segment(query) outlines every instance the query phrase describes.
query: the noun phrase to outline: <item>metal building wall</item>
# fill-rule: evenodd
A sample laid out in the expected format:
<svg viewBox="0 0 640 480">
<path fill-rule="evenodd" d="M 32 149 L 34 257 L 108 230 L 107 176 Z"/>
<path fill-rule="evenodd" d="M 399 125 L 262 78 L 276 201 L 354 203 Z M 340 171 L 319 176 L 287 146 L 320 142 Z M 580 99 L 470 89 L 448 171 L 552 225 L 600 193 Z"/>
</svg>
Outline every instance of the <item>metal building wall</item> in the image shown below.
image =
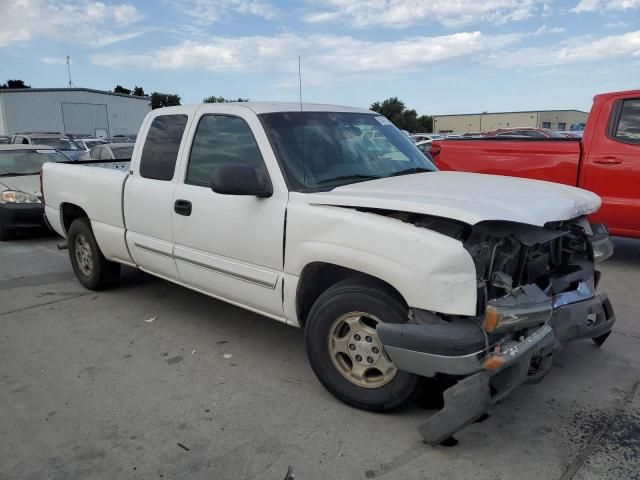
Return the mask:
<svg viewBox="0 0 640 480">
<path fill-rule="evenodd" d="M 107 94 L 98 92 L 71 89 L 49 90 L 32 89 L 21 91 L 0 91 L 0 114 L 2 118 L 0 134 L 12 135 L 18 132 L 33 131 L 56 131 L 68 133 L 82 133 L 94 135 L 96 129 L 104 128 L 105 117 L 96 114 L 101 110 L 106 111 L 106 121 L 109 134 L 136 134 L 145 116 L 151 109 L 149 99 Z M 81 127 L 84 131 L 71 131 L 77 129 Z"/>
</svg>

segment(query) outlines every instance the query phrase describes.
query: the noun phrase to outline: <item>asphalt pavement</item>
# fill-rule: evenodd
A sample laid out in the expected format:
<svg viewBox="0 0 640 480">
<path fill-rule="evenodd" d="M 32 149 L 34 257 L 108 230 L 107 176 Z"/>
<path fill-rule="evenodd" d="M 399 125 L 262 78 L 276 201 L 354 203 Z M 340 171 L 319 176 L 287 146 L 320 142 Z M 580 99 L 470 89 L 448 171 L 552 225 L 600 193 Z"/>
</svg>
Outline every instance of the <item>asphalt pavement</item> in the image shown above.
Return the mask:
<svg viewBox="0 0 640 480">
<path fill-rule="evenodd" d="M 416 406 L 395 414 L 375 414 L 348 407 L 331 396 L 315 378 L 306 360 L 303 332 L 131 269 L 124 269 L 120 287 L 102 293 L 85 290 L 75 280 L 65 251 L 57 251 L 55 238 L 45 236 L 0 243 L 0 479 L 283 479 L 290 465 L 297 480 L 318 479 L 605 479 L 639 479 L 640 471 L 640 241 L 616 238 L 616 255 L 602 265 L 603 277 L 600 289 L 609 294 L 618 317 L 614 332 L 600 349 L 587 340 L 572 343 L 554 358 L 554 367 L 541 383 L 522 387 L 489 411 L 489 417 L 457 434 L 458 446 L 434 448 L 423 443 L 415 427 L 434 412 Z"/>
</svg>

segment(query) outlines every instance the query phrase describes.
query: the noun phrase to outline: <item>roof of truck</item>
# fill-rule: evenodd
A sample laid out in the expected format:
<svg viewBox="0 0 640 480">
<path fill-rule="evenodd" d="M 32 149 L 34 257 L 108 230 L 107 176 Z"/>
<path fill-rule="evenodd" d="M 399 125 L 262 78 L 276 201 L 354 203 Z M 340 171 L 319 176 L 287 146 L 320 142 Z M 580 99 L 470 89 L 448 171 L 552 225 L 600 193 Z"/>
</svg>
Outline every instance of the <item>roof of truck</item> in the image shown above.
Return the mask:
<svg viewBox="0 0 640 480">
<path fill-rule="evenodd" d="M 334 112 L 365 113 L 370 114 L 375 113 L 365 109 L 345 106 L 311 103 L 287 102 L 230 102 L 226 103 L 211 103 L 162 108 L 162 113 L 173 110 L 183 111 L 188 110 L 194 111 L 201 107 L 216 106 L 222 107 L 227 106 L 237 106 L 250 109 L 257 114 L 283 112 Z"/>
</svg>

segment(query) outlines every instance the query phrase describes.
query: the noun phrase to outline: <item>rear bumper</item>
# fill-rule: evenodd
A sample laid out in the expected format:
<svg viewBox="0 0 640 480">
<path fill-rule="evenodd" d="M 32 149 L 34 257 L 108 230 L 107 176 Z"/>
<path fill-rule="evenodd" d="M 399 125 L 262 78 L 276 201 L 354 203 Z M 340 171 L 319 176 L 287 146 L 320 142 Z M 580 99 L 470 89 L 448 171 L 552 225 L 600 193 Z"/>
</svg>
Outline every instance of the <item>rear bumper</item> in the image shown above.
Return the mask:
<svg viewBox="0 0 640 480">
<path fill-rule="evenodd" d="M 0 204 L 0 227 L 4 229 L 16 229 L 39 228 L 45 226 L 44 219 L 44 206 L 40 204 L 27 203 L 21 204 L 10 203 Z"/>
<path fill-rule="evenodd" d="M 563 343 L 580 338 L 597 338 L 609 334 L 615 321 L 613 309 L 606 295 L 594 296 L 584 289 L 556 296 L 548 304 L 548 311 L 544 322 L 515 334 L 489 335 L 483 330 L 481 319 L 467 319 L 456 322 L 449 322 L 414 324 L 378 324 L 378 333 L 390 358 L 399 369 L 425 376 L 431 377 L 441 374 L 464 377 L 455 385 L 444 392 L 444 408 L 417 429 L 428 443 L 437 444 L 479 418 L 493 403 L 497 402 L 523 383 L 541 379 L 548 370 L 551 363 L 551 353 Z M 503 309 L 502 313 L 506 315 L 508 309 Z M 466 322 L 466 327 L 461 327 L 462 322 Z"/>
</svg>

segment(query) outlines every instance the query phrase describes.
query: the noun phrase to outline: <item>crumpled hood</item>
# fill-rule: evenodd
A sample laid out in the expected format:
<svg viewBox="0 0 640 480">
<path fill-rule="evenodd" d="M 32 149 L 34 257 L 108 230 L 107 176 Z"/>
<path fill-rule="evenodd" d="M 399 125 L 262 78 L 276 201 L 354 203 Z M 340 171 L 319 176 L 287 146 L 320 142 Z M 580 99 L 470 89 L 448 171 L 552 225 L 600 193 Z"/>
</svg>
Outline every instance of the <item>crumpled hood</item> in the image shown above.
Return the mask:
<svg viewBox="0 0 640 480">
<path fill-rule="evenodd" d="M 11 190 L 18 191 L 39 196 L 41 195 L 40 190 L 39 174 L 33 175 L 0 177 L 0 191 Z"/>
<path fill-rule="evenodd" d="M 510 221 L 542 226 L 547 222 L 566 220 L 595 212 L 600 207 L 601 201 L 597 195 L 579 188 L 549 182 L 510 177 L 461 172 L 439 171 L 367 181 L 336 188 L 331 191 L 308 194 L 308 201 L 313 204 L 371 208 L 427 214 L 461 221 L 471 225 L 488 220 Z"/>
</svg>

